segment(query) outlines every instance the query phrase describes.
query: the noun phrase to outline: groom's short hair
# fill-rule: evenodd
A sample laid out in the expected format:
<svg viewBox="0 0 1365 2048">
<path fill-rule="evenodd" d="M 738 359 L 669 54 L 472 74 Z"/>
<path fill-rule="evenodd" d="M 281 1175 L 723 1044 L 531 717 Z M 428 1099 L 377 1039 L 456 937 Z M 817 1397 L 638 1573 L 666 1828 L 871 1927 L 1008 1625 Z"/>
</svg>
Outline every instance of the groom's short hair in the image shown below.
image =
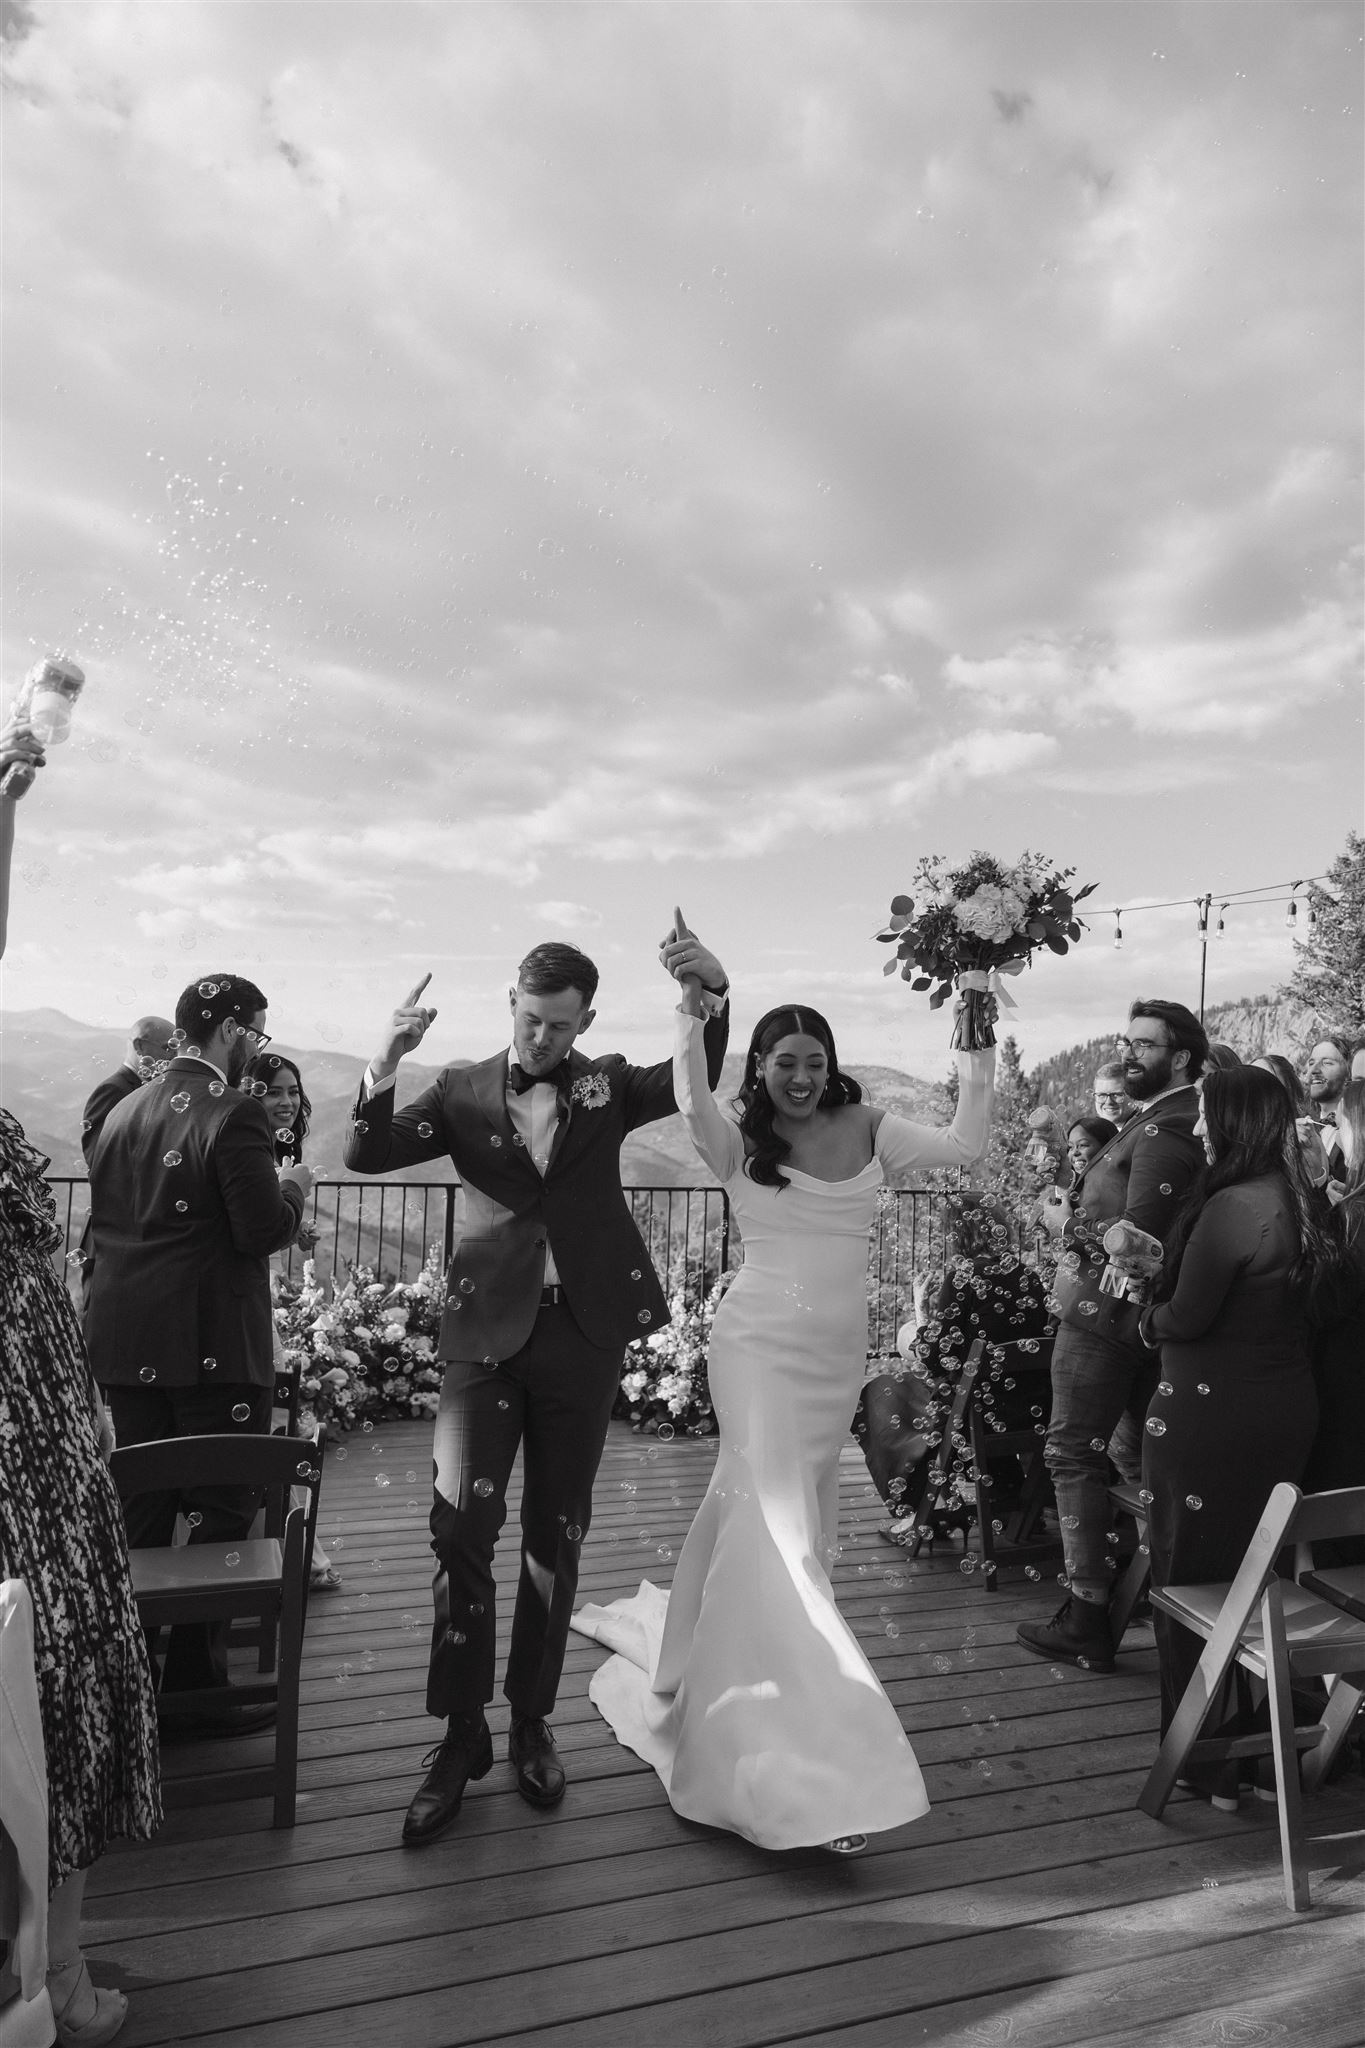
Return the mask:
<svg viewBox="0 0 1365 2048">
<path fill-rule="evenodd" d="M 534 947 L 519 964 L 517 986 L 534 994 L 551 994 L 573 988 L 581 994 L 585 1008 L 591 1004 L 599 983 L 598 970 L 590 958 L 577 947 L 559 942 L 547 942 Z"/>
</svg>

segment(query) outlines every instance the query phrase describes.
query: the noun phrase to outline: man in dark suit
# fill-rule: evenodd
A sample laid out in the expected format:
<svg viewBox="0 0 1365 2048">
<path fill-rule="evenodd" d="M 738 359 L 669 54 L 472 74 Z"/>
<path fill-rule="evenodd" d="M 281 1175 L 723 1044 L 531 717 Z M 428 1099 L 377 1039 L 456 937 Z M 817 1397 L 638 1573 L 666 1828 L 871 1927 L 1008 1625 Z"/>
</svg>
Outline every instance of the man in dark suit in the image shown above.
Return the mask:
<svg viewBox="0 0 1365 2048">
<path fill-rule="evenodd" d="M 519 1444 L 523 1447 L 522 1564 L 504 1683 L 511 1710 L 510 1752 L 521 1794 L 538 1807 L 555 1804 L 566 1782 L 549 1728 L 578 1578 L 578 1560 L 626 1344 L 667 1324 L 669 1309 L 620 1185 L 619 1150 L 628 1131 L 675 1112 L 671 1062 L 640 1069 L 616 1054 L 590 1061 L 574 1045 L 593 1022 L 598 970 L 576 947 L 546 943 L 526 955 L 511 992 L 512 1045 L 472 1068 L 447 1067 L 424 1094 L 395 1115 L 392 1077 L 437 1013 L 418 1006 L 428 975 L 395 1014 L 362 1086 L 344 1159 L 351 1170 L 376 1174 L 449 1155 L 463 1181 L 467 1221 L 450 1269 L 438 1351 L 446 1369 L 435 1429 L 432 1546 L 438 1560 L 427 1706 L 448 1728 L 405 1818 L 404 1841 L 429 1842 L 456 1816 L 467 1780 L 491 1769 L 494 1754 L 483 1710 L 495 1691 L 494 1554 L 505 1513 L 505 1491 Z M 680 921 L 664 947 L 665 962 L 689 965 L 715 999 L 705 1043 L 712 1086 L 719 1080 L 727 1036 L 724 970 Z"/>
<path fill-rule="evenodd" d="M 1045 1453 L 1057 1496 L 1069 1595 L 1050 1624 L 1020 1624 L 1017 1640 L 1038 1654 L 1104 1673 L 1114 1670 L 1114 1648 L 1107 1612 L 1111 1573 L 1106 1557 L 1108 1457 L 1112 1454 L 1125 1479 L 1140 1476 L 1143 1420 L 1158 1378 L 1158 1364 L 1138 1335 L 1139 1301 L 1109 1290 L 1115 1280 L 1101 1238 L 1121 1218 L 1163 1241 L 1204 1155 L 1193 1131 L 1200 1107 L 1196 1083 L 1209 1049 L 1200 1021 L 1182 1004 L 1153 999 L 1132 1004 L 1127 1036 L 1120 1039 L 1125 1087 L 1136 1108 L 1121 1131 L 1097 1154 L 1067 1194 L 1044 1205 L 1044 1222 L 1063 1245 L 1055 1288 L 1059 1319 L 1051 1369 L 1053 1396 Z"/>
<path fill-rule="evenodd" d="M 266 1044 L 266 996 L 241 976 L 215 974 L 187 988 L 175 1008 L 178 1051 L 161 1079 L 136 1090 L 108 1112 L 90 1160 L 91 1208 L 96 1258 L 85 1330 L 93 1368 L 123 1446 L 173 1436 L 269 1430 L 274 1381 L 268 1255 L 293 1240 L 311 1175 L 302 1165 L 276 1173 L 272 1134 L 261 1104 L 236 1090 L 248 1058 Z M 248 1491 L 215 1487 L 193 1494 L 142 1495 L 127 1504 L 130 1545 L 169 1543 L 179 1509 L 191 1520 L 191 1540 L 225 1542 L 248 1533 L 257 1503 Z M 172 1630 L 162 1682 L 162 1692 L 228 1683 L 222 1633 L 188 1628 Z M 227 1703 L 214 1725 L 256 1726 L 263 1715 Z"/>
<path fill-rule="evenodd" d="M 155 1070 L 169 1061 L 173 1053 L 173 1024 L 164 1018 L 149 1015 L 137 1020 L 126 1043 L 123 1063 L 110 1075 L 97 1084 L 84 1105 L 81 1132 L 81 1143 L 87 1169 L 105 1120 L 111 1109 L 150 1078 Z M 88 1306 L 93 1269 L 93 1234 L 88 1214 L 79 1244 L 83 1312 Z"/>
</svg>

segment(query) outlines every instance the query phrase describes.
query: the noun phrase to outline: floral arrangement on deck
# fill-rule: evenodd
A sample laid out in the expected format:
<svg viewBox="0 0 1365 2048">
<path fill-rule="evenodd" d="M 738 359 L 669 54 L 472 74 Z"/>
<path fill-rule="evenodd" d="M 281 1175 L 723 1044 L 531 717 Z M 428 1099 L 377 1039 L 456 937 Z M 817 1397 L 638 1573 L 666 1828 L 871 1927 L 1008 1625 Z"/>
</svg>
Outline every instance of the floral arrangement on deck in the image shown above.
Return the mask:
<svg viewBox="0 0 1365 2048">
<path fill-rule="evenodd" d="M 300 1422 L 308 1427 L 320 1423 L 345 1432 L 363 1423 L 435 1415 L 443 1373 L 435 1351 L 446 1290 L 437 1249 L 414 1281 L 396 1283 L 378 1276 L 372 1268 L 354 1267 L 343 1282 L 318 1283 L 312 1260 L 305 1262 L 300 1283 L 277 1278 L 274 1318 L 286 1365 L 300 1371 Z"/>
<path fill-rule="evenodd" d="M 933 990 L 929 1005 L 938 1009 L 957 986 L 964 996 L 963 1009 L 954 1026 L 952 1045 L 975 1051 L 993 1045 L 997 1001 L 1014 1008 L 1000 975 L 1017 974 L 1042 946 L 1062 956 L 1081 936 L 1083 925 L 1075 916 L 1075 905 L 1097 886 L 1091 883 L 1076 891 L 1068 887 L 1075 868 L 1058 868 L 1050 857 L 1025 851 L 1012 867 L 976 850 L 962 868 L 949 869 L 943 857 L 928 856 L 920 860 L 913 877 L 918 896 L 894 896 L 889 923 L 875 935 L 879 942 L 896 945 L 896 956 L 885 965 L 884 974 L 899 974 L 917 991 Z"/>
<path fill-rule="evenodd" d="M 663 1328 L 627 1347 L 620 1392 L 613 1415 L 630 1421 L 634 1428 L 670 1438 L 682 1431 L 699 1437 L 717 1433 L 707 1378 L 707 1359 L 711 1327 L 717 1306 L 736 1269 L 730 1269 L 703 1293 L 696 1281 L 685 1281 L 668 1300 L 673 1321 Z"/>
</svg>

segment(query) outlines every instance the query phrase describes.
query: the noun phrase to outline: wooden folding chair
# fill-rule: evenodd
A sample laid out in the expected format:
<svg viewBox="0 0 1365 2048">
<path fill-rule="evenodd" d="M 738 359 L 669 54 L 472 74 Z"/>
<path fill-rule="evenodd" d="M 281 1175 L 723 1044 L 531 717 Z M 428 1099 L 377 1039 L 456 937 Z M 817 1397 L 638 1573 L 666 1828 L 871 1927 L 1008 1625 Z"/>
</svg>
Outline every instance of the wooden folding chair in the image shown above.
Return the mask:
<svg viewBox="0 0 1365 2048">
<path fill-rule="evenodd" d="M 1151 1571 L 1146 1505 L 1137 1482 L 1122 1481 L 1109 1488 L 1109 1498 L 1116 1514 L 1132 1520 L 1135 1528 L 1135 1546 L 1133 1554 L 1114 1589 L 1109 1608 L 1110 1627 L 1115 1649 L 1120 1645 L 1137 1607 L 1148 1593 Z"/>
<path fill-rule="evenodd" d="M 1187 1763 L 1274 1754 L 1286 1902 L 1295 1911 L 1310 1905 L 1304 1824 L 1297 1753 L 1306 1750 L 1302 1782 L 1310 1791 L 1321 1783 L 1365 1698 L 1365 1622 L 1277 1572 L 1277 1561 L 1287 1545 L 1307 1552 L 1315 1541 L 1365 1533 L 1365 1487 L 1306 1497 L 1287 1482 L 1274 1487 L 1233 1584 L 1152 1588 L 1152 1602 L 1207 1642 L 1138 1801 L 1139 1808 L 1157 1819 Z M 1266 1682 L 1269 1694 L 1271 1735 L 1198 1740 L 1209 1709 L 1234 1663 Z M 1292 1674 L 1329 1679 L 1327 1704 L 1317 1723 L 1296 1729 L 1291 1691 Z"/>
<path fill-rule="evenodd" d="M 273 1765 L 234 1774 L 224 1782 L 243 1797 L 272 1792 L 274 1827 L 294 1825 L 297 1775 L 299 1679 L 311 1525 L 315 1519 L 321 1484 L 322 1450 L 320 1432 L 302 1439 L 254 1435 L 177 1437 L 115 1450 L 110 1469 L 122 1500 L 143 1493 L 222 1485 L 266 1490 L 266 1535 L 222 1544 L 190 1544 L 130 1549 L 133 1588 L 140 1618 L 146 1628 L 248 1616 L 259 1620 L 262 1641 L 278 1644 L 277 1671 L 233 1686 L 232 1699 L 242 1704 L 269 1702 L 276 1706 Z M 177 1702 L 187 1707 L 221 1705 L 221 1688 L 177 1693 Z M 309 1489 L 309 1508 L 292 1504 L 290 1491 L 300 1483 Z M 180 1783 L 178 1790 L 201 1789 L 213 1779 Z"/>
</svg>

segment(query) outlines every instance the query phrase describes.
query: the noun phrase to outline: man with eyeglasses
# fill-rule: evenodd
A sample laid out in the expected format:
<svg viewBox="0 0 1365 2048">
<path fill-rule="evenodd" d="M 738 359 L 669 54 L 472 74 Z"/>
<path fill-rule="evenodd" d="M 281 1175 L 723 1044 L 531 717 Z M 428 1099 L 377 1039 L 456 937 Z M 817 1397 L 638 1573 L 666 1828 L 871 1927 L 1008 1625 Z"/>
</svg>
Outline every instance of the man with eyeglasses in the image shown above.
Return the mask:
<svg viewBox="0 0 1365 2048">
<path fill-rule="evenodd" d="M 1044 1454 L 1056 1491 L 1069 1595 L 1049 1624 L 1025 1623 L 1016 1630 L 1021 1645 L 1037 1654 L 1102 1673 L 1114 1670 L 1114 1645 L 1107 1615 L 1112 1569 L 1106 1554 L 1109 1522 L 1108 1462 L 1111 1455 L 1125 1480 L 1140 1478 L 1143 1421 L 1158 1378 L 1158 1364 L 1138 1335 L 1139 1302 L 1105 1286 L 1104 1233 L 1121 1218 L 1163 1242 L 1204 1154 L 1193 1132 L 1200 1108 L 1196 1083 L 1209 1052 L 1205 1029 L 1183 1004 L 1153 998 L 1132 1004 L 1127 1034 L 1117 1041 L 1126 1092 L 1136 1109 L 1123 1129 L 1094 1157 L 1068 1193 L 1043 1205 L 1043 1221 L 1062 1246 L 1055 1289 L 1059 1322 L 1052 1363 L 1052 1411 Z"/>
<path fill-rule="evenodd" d="M 268 1433 L 274 1384 L 268 1255 L 293 1241 L 312 1176 L 303 1165 L 276 1171 L 272 1132 L 260 1101 L 238 1091 L 248 1059 L 267 1044 L 265 994 L 241 975 L 212 974 L 187 987 L 175 1007 L 174 1055 L 162 1076 L 127 1096 L 108 1113 L 89 1160 L 95 1263 L 85 1327 L 93 1369 L 122 1445 L 186 1435 Z M 163 1718 L 232 1734 L 265 1726 L 274 1710 L 231 1700 L 223 1631 L 199 1625 L 172 1629 L 160 1688 Z M 247 1535 L 257 1504 L 248 1489 L 212 1488 L 185 1494 L 137 1496 L 125 1508 L 131 1546 L 169 1543 L 178 1510 L 190 1520 L 190 1541 L 225 1543 Z M 221 1705 L 175 1716 L 172 1693 L 208 1687 L 222 1693 Z"/>
<path fill-rule="evenodd" d="M 1093 1082 L 1093 1098 L 1095 1114 L 1121 1127 L 1128 1121 L 1136 1107 L 1135 1101 L 1128 1095 L 1124 1082 L 1124 1068 L 1120 1060 L 1103 1063 L 1097 1070 Z"/>
</svg>

